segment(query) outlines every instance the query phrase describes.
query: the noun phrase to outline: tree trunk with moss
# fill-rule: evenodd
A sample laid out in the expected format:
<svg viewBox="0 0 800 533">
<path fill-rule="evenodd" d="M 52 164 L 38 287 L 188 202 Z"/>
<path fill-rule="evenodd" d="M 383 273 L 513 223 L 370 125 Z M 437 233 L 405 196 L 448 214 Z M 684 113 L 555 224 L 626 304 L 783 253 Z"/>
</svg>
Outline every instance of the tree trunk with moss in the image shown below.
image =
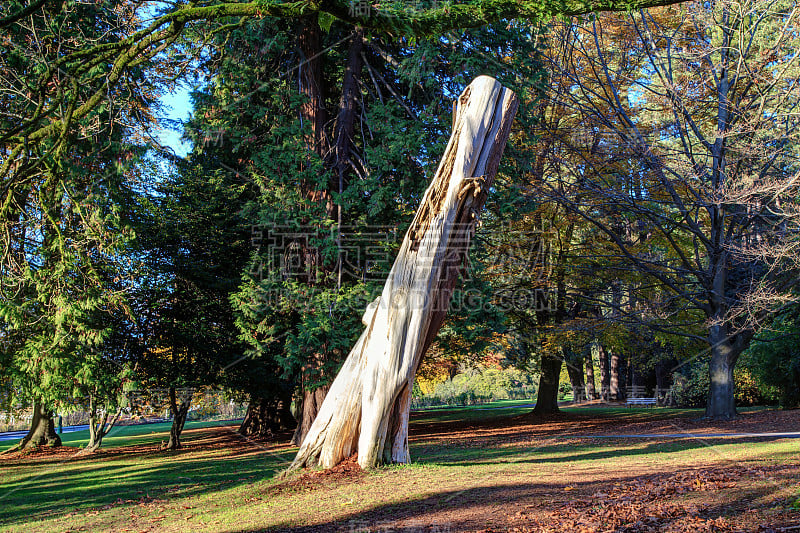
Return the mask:
<svg viewBox="0 0 800 533">
<path fill-rule="evenodd" d="M 518 104 L 515 95 L 492 78 L 481 76 L 471 83 L 458 99 L 454 120 L 454 130 L 438 169 L 424 196 L 379 298 L 369 305 L 361 320 L 366 327 L 333 383 L 314 422 L 289 470 L 310 466 L 331 467 L 357 452 L 362 468 L 369 468 L 385 462 L 406 463 L 410 461 L 408 446 L 408 422 L 413 381 L 421 358 L 431 344 L 443 322 L 452 291 L 465 260 L 479 212 L 493 182 Z"/>
</svg>

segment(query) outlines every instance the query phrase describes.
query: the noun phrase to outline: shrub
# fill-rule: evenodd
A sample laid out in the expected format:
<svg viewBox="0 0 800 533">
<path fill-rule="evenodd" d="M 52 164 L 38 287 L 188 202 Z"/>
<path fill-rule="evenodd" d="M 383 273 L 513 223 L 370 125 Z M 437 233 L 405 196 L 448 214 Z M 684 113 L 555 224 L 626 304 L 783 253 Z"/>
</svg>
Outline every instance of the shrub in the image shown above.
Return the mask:
<svg viewBox="0 0 800 533">
<path fill-rule="evenodd" d="M 701 408 L 706 406 L 710 386 L 709 369 L 708 362 L 692 365 L 687 374 L 675 373 L 673 377 L 673 397 L 677 406 L 685 408 Z M 736 406 L 749 406 L 773 403 L 769 387 L 759 379 L 758 375 L 744 366 L 737 366 L 734 371 L 735 391 Z"/>
<path fill-rule="evenodd" d="M 558 391 L 558 400 L 561 401 L 566 400 L 567 398 L 572 396 L 572 388 L 570 383 L 563 382 L 559 384 Z"/>
<path fill-rule="evenodd" d="M 708 363 L 692 365 L 686 375 L 679 373 L 675 373 L 673 377 L 673 396 L 676 406 L 684 408 L 706 407 L 707 399 L 710 385 Z"/>
<path fill-rule="evenodd" d="M 463 373 L 436 385 L 432 393 L 426 395 L 419 389 L 415 387 L 412 404 L 415 408 L 439 405 L 470 405 L 503 399 L 522 399 L 531 398 L 535 395 L 536 389 L 534 377 L 511 367 L 505 369 L 491 368 L 479 370 L 468 373 Z"/>
</svg>

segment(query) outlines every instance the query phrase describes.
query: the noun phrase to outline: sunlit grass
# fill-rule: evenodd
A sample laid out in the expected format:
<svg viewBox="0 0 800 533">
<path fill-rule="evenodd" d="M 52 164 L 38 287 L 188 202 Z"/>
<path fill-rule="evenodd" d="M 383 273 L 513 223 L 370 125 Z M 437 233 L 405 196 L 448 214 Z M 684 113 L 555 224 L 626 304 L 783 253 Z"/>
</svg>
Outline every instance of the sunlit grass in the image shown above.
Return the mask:
<svg viewBox="0 0 800 533">
<path fill-rule="evenodd" d="M 0 466 L 0 531 L 62 531 L 79 528 L 90 530 L 241 531 L 313 526 L 335 530 L 374 516 L 392 516 L 421 509 L 431 512 L 460 505 L 486 505 L 498 490 L 563 491 L 567 487 L 609 479 L 624 480 L 640 472 L 670 472 L 710 465 L 799 463 L 798 440 L 750 442 L 740 440 L 648 439 L 610 439 L 601 441 L 554 435 L 520 441 L 504 437 L 514 434 L 514 427 L 505 428 L 503 438 L 483 437 L 479 439 L 450 438 L 447 434 L 431 436 L 411 443 L 412 465 L 380 468 L 356 478 L 331 479 L 316 491 L 293 485 L 276 490 L 276 474 L 288 464 L 296 449 L 285 445 L 256 446 L 217 449 L 199 445 L 208 433 L 192 431 L 183 438 L 188 447 L 180 452 L 152 451 L 141 455 L 117 448 L 134 444 L 158 444 L 168 436 L 169 424 L 119 428 L 106 442 L 108 453 L 76 460 L 38 459 Z M 416 413 L 413 418 L 417 424 L 511 418 L 530 410 L 525 401 L 506 401 L 475 407 Z M 566 412 L 644 421 L 674 415 L 698 417 L 703 411 L 577 407 Z M 64 435 L 65 444 L 79 445 L 87 438 L 77 433 Z M 188 423 L 189 430 L 218 424 Z"/>
</svg>

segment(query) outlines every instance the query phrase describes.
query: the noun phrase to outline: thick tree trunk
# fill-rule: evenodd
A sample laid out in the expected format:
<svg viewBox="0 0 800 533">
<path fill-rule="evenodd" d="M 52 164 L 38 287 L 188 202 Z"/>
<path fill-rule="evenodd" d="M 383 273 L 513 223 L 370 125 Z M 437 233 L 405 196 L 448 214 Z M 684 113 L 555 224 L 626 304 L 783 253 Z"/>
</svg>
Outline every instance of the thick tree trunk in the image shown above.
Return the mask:
<svg viewBox="0 0 800 533">
<path fill-rule="evenodd" d="M 55 430 L 55 425 L 52 416 L 52 412 L 41 403 L 34 403 L 33 415 L 30 428 L 27 434 L 22 438 L 18 444 L 3 453 L 10 453 L 28 448 L 32 448 L 40 446 L 58 447 L 62 444 L 59 436 Z"/>
<path fill-rule="evenodd" d="M 170 386 L 169 393 L 170 407 L 173 418 L 169 440 L 164 449 L 174 450 L 182 448 L 180 437 L 185 424 L 192 398 L 192 393 L 182 395 L 180 405 L 177 400 L 176 390 Z"/>
<path fill-rule="evenodd" d="M 307 389 L 303 391 L 303 398 L 298 419 L 298 423 L 291 441 L 294 445 L 300 445 L 310 430 L 313 423 L 322 405 L 330 387 L 328 386 L 322 386 L 315 389 Z"/>
<path fill-rule="evenodd" d="M 734 372 L 734 368 L 740 354 L 746 348 L 747 342 L 743 337 L 730 337 L 723 326 L 715 325 L 710 328 L 711 356 L 709 367 L 710 384 L 708 401 L 705 414 L 707 418 L 730 420 L 736 417 Z"/>
<path fill-rule="evenodd" d="M 321 31 L 316 14 L 301 18 L 298 36 L 298 48 L 303 57 L 302 61 L 299 66 L 299 92 L 307 97 L 300 110 L 301 119 L 310 123 L 311 135 L 306 139 L 308 148 L 322 157 L 329 151 L 329 144 L 324 128 L 327 118 L 325 106 L 324 84 L 322 78 L 322 61 L 324 57 L 322 53 Z"/>
<path fill-rule="evenodd" d="M 365 469 L 385 461 L 408 463 L 408 421 L 413 380 L 421 358 L 434 339 L 444 319 L 451 295 L 466 256 L 478 213 L 493 182 L 518 104 L 515 96 L 493 79 L 483 76 L 476 79 L 459 97 L 454 131 L 438 169 L 404 240 L 380 297 L 368 307 L 362 319 L 366 327 L 333 383 L 314 422 L 289 470 L 315 465 L 330 468 L 357 451 L 359 464 Z"/>
<path fill-rule="evenodd" d="M 591 350 L 588 350 L 585 360 L 585 374 L 586 394 L 587 400 L 593 400 L 597 398 L 595 386 L 594 368 L 592 354 Z"/>
<path fill-rule="evenodd" d="M 251 397 L 246 415 L 238 431 L 242 435 L 264 438 L 272 437 L 278 433 L 290 430 L 296 426 L 296 422 L 290 411 L 291 398 L 267 398 Z"/>
<path fill-rule="evenodd" d="M 543 356 L 541 363 L 541 372 L 536 405 L 533 411 L 536 414 L 552 414 L 559 412 L 558 403 L 558 390 L 562 361 L 561 357 Z"/>
<path fill-rule="evenodd" d="M 333 193 L 343 194 L 347 184 L 351 159 L 354 131 L 358 107 L 360 75 L 363 67 L 362 51 L 364 41 L 363 28 L 354 28 L 342 84 L 342 92 L 335 124 L 332 144 L 325 128 L 328 114 L 325 108 L 324 82 L 321 64 L 323 53 L 320 28 L 316 15 L 303 18 L 298 39 L 299 50 L 306 59 L 300 68 L 300 92 L 308 98 L 301 108 L 301 119 L 310 122 L 312 134 L 306 138 L 306 145 L 325 161 L 326 166 L 334 171 L 333 176 L 325 189 L 319 190 L 311 183 L 303 183 L 304 194 L 315 203 L 324 204 L 327 217 L 337 222 L 337 261 L 335 266 L 337 289 L 342 285 L 343 262 L 341 240 L 343 217 L 342 206 L 335 203 Z M 309 430 L 321 406 L 329 386 L 303 389 L 301 412 L 292 443 L 299 445 Z M 305 262 L 307 271 L 311 272 L 323 265 L 317 264 L 318 250 L 306 255 L 314 260 Z M 321 353 L 316 355 L 318 364 L 322 367 L 329 354 Z M 318 282 L 317 275 L 311 275 L 307 281 L 311 284 Z M 326 265 L 329 270 L 333 265 Z"/>
</svg>

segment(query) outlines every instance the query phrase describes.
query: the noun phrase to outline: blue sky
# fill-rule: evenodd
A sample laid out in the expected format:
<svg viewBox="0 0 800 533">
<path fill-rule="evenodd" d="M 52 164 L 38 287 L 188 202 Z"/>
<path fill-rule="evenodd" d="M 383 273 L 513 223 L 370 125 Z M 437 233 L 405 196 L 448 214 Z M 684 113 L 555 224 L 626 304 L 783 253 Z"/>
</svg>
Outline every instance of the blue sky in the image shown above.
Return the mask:
<svg viewBox="0 0 800 533">
<path fill-rule="evenodd" d="M 163 113 L 165 118 L 182 122 L 187 120 L 191 114 L 191 106 L 189 94 L 192 88 L 183 86 L 179 86 L 174 93 L 164 95 L 160 100 L 164 104 Z M 161 144 L 172 148 L 178 156 L 185 157 L 191 148 L 191 143 L 180 140 L 182 133 L 182 127 L 176 124 L 176 129 L 172 130 L 165 126 L 158 133 L 157 137 Z"/>
</svg>

